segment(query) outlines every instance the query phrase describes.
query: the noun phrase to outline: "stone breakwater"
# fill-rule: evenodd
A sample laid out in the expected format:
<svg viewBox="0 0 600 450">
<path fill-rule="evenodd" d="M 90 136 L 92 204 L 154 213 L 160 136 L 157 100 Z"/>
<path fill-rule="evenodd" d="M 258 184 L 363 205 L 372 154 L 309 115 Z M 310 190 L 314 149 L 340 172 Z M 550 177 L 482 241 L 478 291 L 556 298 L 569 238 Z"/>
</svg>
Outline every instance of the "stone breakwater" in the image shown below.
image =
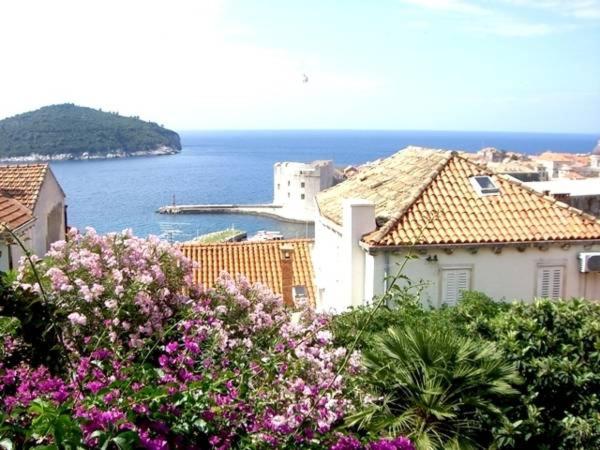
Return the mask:
<svg viewBox="0 0 600 450">
<path fill-rule="evenodd" d="M 281 205 L 269 204 L 205 204 L 203 205 L 169 205 L 160 207 L 156 212 L 160 214 L 234 214 L 251 215 L 268 217 L 291 223 L 312 223 L 315 221 L 297 217 L 293 212 L 288 209 L 284 208 Z"/>
<path fill-rule="evenodd" d="M 0 162 L 16 163 L 41 162 L 55 161 L 78 160 L 107 159 L 113 159 L 130 157 L 171 155 L 181 152 L 178 149 L 164 146 L 149 150 L 142 150 L 130 152 L 126 152 L 121 150 L 117 150 L 99 153 L 92 153 L 84 152 L 80 154 L 66 153 L 47 155 L 33 153 L 27 156 L 9 157 L 0 157 Z"/>
</svg>

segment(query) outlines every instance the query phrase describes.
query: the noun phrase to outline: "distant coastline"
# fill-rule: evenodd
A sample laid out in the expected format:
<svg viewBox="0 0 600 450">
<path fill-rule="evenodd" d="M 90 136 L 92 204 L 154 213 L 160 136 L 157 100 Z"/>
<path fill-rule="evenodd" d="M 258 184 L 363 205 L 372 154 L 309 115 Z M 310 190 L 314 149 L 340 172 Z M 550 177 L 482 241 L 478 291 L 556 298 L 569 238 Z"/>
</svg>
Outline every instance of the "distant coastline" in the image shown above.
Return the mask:
<svg viewBox="0 0 600 450">
<path fill-rule="evenodd" d="M 166 146 L 161 146 L 154 149 L 147 150 L 131 151 L 127 152 L 120 150 L 106 152 L 92 153 L 85 152 L 78 154 L 70 153 L 66 153 L 47 155 L 33 153 L 29 155 L 8 157 L 1 157 L 0 162 L 5 163 L 21 163 L 44 162 L 57 161 L 80 160 L 116 159 L 134 157 L 174 155 L 181 152 L 179 149 Z"/>
</svg>

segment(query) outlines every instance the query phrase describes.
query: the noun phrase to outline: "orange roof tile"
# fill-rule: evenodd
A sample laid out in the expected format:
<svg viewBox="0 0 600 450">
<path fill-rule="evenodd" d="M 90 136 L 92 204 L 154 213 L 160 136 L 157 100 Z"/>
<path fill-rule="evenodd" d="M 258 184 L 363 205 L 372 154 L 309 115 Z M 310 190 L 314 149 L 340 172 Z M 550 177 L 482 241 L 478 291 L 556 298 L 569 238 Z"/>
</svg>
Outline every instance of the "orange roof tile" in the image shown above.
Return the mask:
<svg viewBox="0 0 600 450">
<path fill-rule="evenodd" d="M 317 202 L 320 213 L 338 224 L 342 223 L 342 200 L 348 198 L 358 198 L 372 201 L 376 207 L 376 213 L 378 217 L 390 218 L 411 203 L 414 197 L 418 192 L 418 187 L 431 178 L 437 173 L 438 168 L 444 165 L 450 156 L 450 152 L 428 151 L 418 147 L 409 147 L 404 150 L 384 159 L 371 164 L 349 179 L 316 195 Z"/>
<path fill-rule="evenodd" d="M 509 177 L 495 174 L 485 167 L 474 163 L 464 156 L 454 152 L 410 147 L 401 151 L 381 162 L 379 172 L 373 167 L 368 177 L 361 182 L 357 176 L 318 195 L 317 200 L 321 213 L 337 223 L 341 223 L 341 201 L 345 198 L 366 198 L 375 200 L 376 215 L 390 218 L 380 228 L 364 236 L 363 241 L 372 246 L 500 243 L 511 243 L 556 240 L 600 240 L 600 222 L 595 218 L 554 199 L 536 192 Z M 489 175 L 500 191 L 498 195 L 481 196 L 473 187 L 470 178 L 477 175 Z M 329 213 L 334 210 L 340 211 L 335 215 Z M 378 180 L 391 180 L 380 184 Z"/>
<path fill-rule="evenodd" d="M 0 224 L 4 225 L 14 231 L 26 224 L 34 219 L 30 210 L 14 199 L 0 195 Z"/>
<path fill-rule="evenodd" d="M 14 165 L 0 165 L 0 194 L 13 198 L 21 203 L 26 207 L 32 210 L 34 209 L 46 173 L 49 169 L 48 164 L 16 164 Z"/>
<path fill-rule="evenodd" d="M 194 269 L 194 280 L 198 283 L 209 286 L 213 285 L 223 270 L 233 275 L 243 275 L 251 282 L 259 282 L 267 286 L 276 293 L 282 294 L 281 254 L 280 249 L 283 244 L 290 244 L 294 247 L 293 265 L 293 283 L 297 286 L 305 286 L 310 303 L 314 305 L 315 299 L 314 274 L 311 253 L 314 240 L 308 239 L 286 240 L 258 242 L 222 243 L 214 244 L 185 243 L 180 247 L 185 256 L 198 263 L 198 267 Z"/>
<path fill-rule="evenodd" d="M 562 153 L 547 151 L 539 155 L 531 157 L 535 160 L 553 161 L 562 162 L 566 162 L 572 164 L 576 164 L 585 166 L 589 165 L 589 155 L 581 155 L 569 153 Z"/>
</svg>

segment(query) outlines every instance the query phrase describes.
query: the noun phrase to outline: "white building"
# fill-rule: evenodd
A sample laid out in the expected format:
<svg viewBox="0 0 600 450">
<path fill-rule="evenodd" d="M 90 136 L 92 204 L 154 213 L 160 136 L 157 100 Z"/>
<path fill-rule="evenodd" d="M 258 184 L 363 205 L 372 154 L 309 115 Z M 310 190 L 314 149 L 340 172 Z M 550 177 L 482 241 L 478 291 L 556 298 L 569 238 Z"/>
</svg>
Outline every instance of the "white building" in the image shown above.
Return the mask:
<svg viewBox="0 0 600 450">
<path fill-rule="evenodd" d="M 592 169 L 596 169 L 600 170 L 600 140 L 599 140 L 597 145 L 596 146 L 592 151 L 590 157 L 590 166 Z"/>
<path fill-rule="evenodd" d="M 600 271 L 600 249 L 600 222 L 593 217 L 524 186 L 510 177 L 495 174 L 455 152 L 409 147 L 360 172 L 353 177 L 330 189 L 317 195 L 318 214 L 315 223 L 315 241 L 314 256 L 317 290 L 317 307 L 322 310 L 341 310 L 366 303 L 385 291 L 388 280 L 404 265 L 403 274 L 415 283 L 423 283 L 422 299 L 426 305 L 455 304 L 462 290 L 479 290 L 498 300 L 569 297 L 600 298 Z M 598 267 L 581 266 L 582 259 L 596 252 Z"/>
<path fill-rule="evenodd" d="M 323 160 L 310 163 L 288 162 L 279 162 L 274 164 L 274 204 L 282 207 L 278 214 L 298 220 L 313 221 L 316 213 L 314 199 L 317 193 L 332 186 L 335 181 L 334 175 L 335 171 L 333 161 L 327 160 Z"/>
<path fill-rule="evenodd" d="M 567 204 L 597 217 L 600 217 L 600 178 L 589 178 L 572 180 L 570 179 L 557 179 L 549 181 L 533 182 L 524 183 L 528 186 L 537 191 L 551 196 Z"/>
<path fill-rule="evenodd" d="M 31 252 L 38 256 L 43 256 L 47 251 L 52 243 L 65 238 L 66 214 L 65 195 L 48 164 L 25 164 L 21 165 L 0 165 L 0 222 L 17 233 Z M 19 247 L 6 232 L 1 232 L 0 237 L 0 271 L 6 271 L 15 267 L 23 253 Z"/>
</svg>

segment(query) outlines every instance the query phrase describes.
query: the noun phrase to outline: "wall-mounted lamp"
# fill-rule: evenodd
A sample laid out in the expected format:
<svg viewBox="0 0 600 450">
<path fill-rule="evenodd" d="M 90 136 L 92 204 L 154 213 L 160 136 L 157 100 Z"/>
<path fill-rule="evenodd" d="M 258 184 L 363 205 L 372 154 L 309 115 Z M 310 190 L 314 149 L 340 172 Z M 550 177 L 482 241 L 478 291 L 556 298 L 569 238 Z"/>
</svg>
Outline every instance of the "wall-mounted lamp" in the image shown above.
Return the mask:
<svg viewBox="0 0 600 450">
<path fill-rule="evenodd" d="M 426 261 L 431 262 L 437 262 L 438 260 L 437 254 L 435 255 L 431 255 L 427 256 Z"/>
</svg>

